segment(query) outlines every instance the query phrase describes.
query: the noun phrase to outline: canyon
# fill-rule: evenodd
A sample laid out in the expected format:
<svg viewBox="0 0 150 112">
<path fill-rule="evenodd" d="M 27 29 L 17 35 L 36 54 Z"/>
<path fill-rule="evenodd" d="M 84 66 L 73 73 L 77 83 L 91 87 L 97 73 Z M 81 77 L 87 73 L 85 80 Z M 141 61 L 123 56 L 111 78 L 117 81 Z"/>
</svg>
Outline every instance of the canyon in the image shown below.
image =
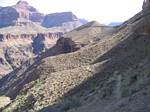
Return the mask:
<svg viewBox="0 0 150 112">
<path fill-rule="evenodd" d="M 47 33 L 29 34 L 23 34 L 19 35 L 7 34 L 0 34 L 0 61 L 0 75 L 3 76 L 9 73 L 15 69 L 19 67 L 27 61 L 32 58 L 36 57 L 50 48 L 55 45 L 58 39 L 62 37 L 63 33 L 61 32 L 57 32 L 53 33 Z"/>
<path fill-rule="evenodd" d="M 73 29 L 86 23 L 87 23 L 87 21 L 82 19 L 77 18 L 72 12 L 68 12 L 54 13 L 45 15 L 45 14 L 38 12 L 39 11 L 35 8 L 29 5 L 28 2 L 21 0 L 16 5 L 5 7 L 1 7 L 0 10 L 0 27 L 15 26 L 19 26 L 30 25 L 34 23 L 36 23 L 36 25 L 44 29 L 44 27 L 48 28 L 52 28 L 52 27 L 63 30 L 64 31 L 68 31 L 73 30 Z"/>
<path fill-rule="evenodd" d="M 45 14 L 41 13 L 35 8 L 29 5 L 28 2 L 22 0 L 13 5 L 14 6 L 2 7 L 0 9 L 0 78 L 1 78 L 7 74 L 18 68 L 29 60 L 38 57 L 40 57 L 40 53 L 41 54 L 49 49 L 54 46 L 59 38 L 63 37 L 63 34 L 74 29 L 82 24 L 78 18 L 71 12 L 64 12 L 45 15 Z M 46 26 L 44 25 L 48 25 L 51 24 L 51 26 Z M 62 17 L 61 21 L 56 21 L 61 19 Z"/>
<path fill-rule="evenodd" d="M 20 35 L 10 34 L 6 34 L 6 31 L 0 36 L 1 48 L 9 47 L 11 48 L 6 48 L 7 56 L 5 50 L 1 50 L 0 56 L 4 56 L 10 67 L 16 66 L 16 63 L 19 58 L 21 59 L 25 56 L 26 61 L 22 64 L 21 64 L 10 72 L 4 75 L 0 80 L 0 101 L 4 102 L 3 104 L 0 102 L 0 111 L 5 112 L 149 112 L 150 110 L 150 82 L 150 31 L 150 0 L 144 0 L 143 9 L 138 13 L 128 20 L 116 26 L 107 26 L 94 21 L 89 22 L 70 31 L 66 32 L 59 32 L 61 28 L 55 29 L 51 28 L 46 30 L 47 33 L 40 32 L 34 35 L 29 33 Z M 55 26 L 59 26 L 62 21 L 58 19 Z M 15 51 L 11 61 L 6 57 L 11 55 Z M 52 26 L 50 21 L 48 19 L 47 27 Z M 71 19 L 73 17 L 76 21 L 76 17 L 71 12 Z M 47 18 L 56 18 L 54 13 L 54 17 L 48 15 Z M 0 58 L 0 62 L 4 65 L 4 61 Z M 20 47 L 24 46 L 22 51 Z M 23 4 L 28 5 L 25 1 Z M 19 50 L 13 50 L 18 48 Z"/>
</svg>

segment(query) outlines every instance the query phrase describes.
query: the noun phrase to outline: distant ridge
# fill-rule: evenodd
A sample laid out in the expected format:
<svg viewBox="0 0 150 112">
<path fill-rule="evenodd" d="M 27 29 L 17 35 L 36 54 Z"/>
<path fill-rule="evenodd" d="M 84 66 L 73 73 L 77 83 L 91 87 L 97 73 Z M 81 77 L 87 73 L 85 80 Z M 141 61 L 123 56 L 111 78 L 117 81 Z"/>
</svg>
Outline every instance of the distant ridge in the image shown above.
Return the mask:
<svg viewBox="0 0 150 112">
<path fill-rule="evenodd" d="M 112 22 L 107 25 L 109 26 L 118 26 L 122 24 L 124 22 Z"/>
<path fill-rule="evenodd" d="M 77 18 L 77 16 L 71 12 L 65 12 L 53 13 L 45 15 L 46 14 L 41 13 L 35 8 L 28 3 L 27 1 L 21 0 L 15 4 L 15 5 L 7 7 L 0 7 L 0 28 L 8 27 L 13 26 L 20 26 L 18 27 L 26 26 L 30 26 L 34 24 L 38 24 L 35 26 L 43 27 L 48 28 L 46 29 L 52 28 L 56 30 L 57 29 L 66 32 L 73 30 L 73 29 L 78 27 L 88 22 L 86 20 Z"/>
<path fill-rule="evenodd" d="M 86 28 L 93 27 L 97 27 L 106 26 L 104 24 L 100 24 L 100 23 L 96 21 L 92 21 L 90 22 L 89 22 L 75 29 L 76 30 L 80 30 Z"/>
</svg>

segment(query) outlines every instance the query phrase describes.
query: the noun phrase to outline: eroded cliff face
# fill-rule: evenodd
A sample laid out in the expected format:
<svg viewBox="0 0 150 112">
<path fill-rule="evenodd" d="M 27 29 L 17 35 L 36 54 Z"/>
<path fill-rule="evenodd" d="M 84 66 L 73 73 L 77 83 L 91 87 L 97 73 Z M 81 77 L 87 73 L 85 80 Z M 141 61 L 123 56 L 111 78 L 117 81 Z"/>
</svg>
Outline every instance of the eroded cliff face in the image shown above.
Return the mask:
<svg viewBox="0 0 150 112">
<path fill-rule="evenodd" d="M 19 15 L 15 8 L 10 7 L 6 7 L 4 8 L 0 8 L 0 27 L 3 27 L 8 26 L 15 25 L 17 20 L 19 16 Z"/>
<path fill-rule="evenodd" d="M 48 33 L 30 34 L 23 34 L 19 35 L 7 34 L 0 34 L 0 60 L 1 58 L 0 64 L 1 68 L 0 69 L 0 75 L 2 76 L 21 66 L 23 64 L 30 59 L 31 59 L 38 56 L 43 52 L 44 52 L 48 49 L 54 46 L 59 38 L 62 37 L 63 33 L 61 32 L 56 32 L 54 33 Z"/>
<path fill-rule="evenodd" d="M 30 6 L 27 2 L 23 1 L 19 1 L 16 5 L 9 7 L 4 7 L 0 8 L 0 27 L 5 27 L 9 26 L 20 25 L 25 24 L 25 25 L 31 22 L 40 22 L 38 23 L 42 22 L 43 18 L 44 18 L 44 14 L 38 12 L 34 7 Z"/>
<path fill-rule="evenodd" d="M 34 27 L 38 25 L 40 26 L 38 27 L 48 28 L 59 29 L 65 32 L 66 32 L 70 31 L 79 26 L 86 23 L 87 22 L 86 20 L 82 20 L 78 18 L 71 12 L 54 13 L 46 15 L 37 11 L 37 9 L 31 6 L 25 1 L 21 0 L 15 5 L 7 7 L 0 7 L 0 27 L 17 26 L 28 26 L 32 24 L 33 28 Z M 35 25 L 33 25 L 33 24 L 37 24 Z"/>
<path fill-rule="evenodd" d="M 43 21 L 44 15 L 44 14 L 38 12 L 37 9 L 36 9 L 28 4 L 26 1 L 19 1 L 14 7 L 17 11 L 19 14 L 19 18 L 17 18 L 21 20 L 19 22 L 27 20 L 26 22 L 30 20 L 30 21 L 35 22 L 39 22 L 39 23 Z"/>
<path fill-rule="evenodd" d="M 69 31 L 74 29 L 82 25 L 82 24 L 78 18 L 71 12 L 64 12 L 60 13 L 55 13 L 46 15 L 42 23 L 42 27 L 43 26 L 47 28 L 54 27 L 62 27 L 65 31 Z"/>
</svg>

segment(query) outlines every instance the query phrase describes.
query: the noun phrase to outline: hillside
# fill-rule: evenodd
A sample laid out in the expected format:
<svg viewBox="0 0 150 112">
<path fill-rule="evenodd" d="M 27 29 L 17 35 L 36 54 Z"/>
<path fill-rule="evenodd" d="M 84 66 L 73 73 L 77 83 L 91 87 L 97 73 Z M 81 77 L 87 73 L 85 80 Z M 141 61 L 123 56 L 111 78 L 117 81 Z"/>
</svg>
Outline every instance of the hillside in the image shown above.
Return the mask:
<svg viewBox="0 0 150 112">
<path fill-rule="evenodd" d="M 145 0 L 143 6 L 143 10 L 130 19 L 126 21 L 122 24 L 116 27 L 110 27 L 102 25 L 94 21 L 86 24 L 77 28 L 72 31 L 65 34 L 64 37 L 58 39 L 58 40 L 54 46 L 44 53 L 40 55 L 41 57 L 34 60 L 27 69 L 22 66 L 4 77 L 0 81 L 0 99 L 7 101 L 4 105 L 0 105 L 2 112 L 73 112 L 142 112 L 150 112 L 150 94 L 150 68 L 150 21 L 149 23 L 150 15 L 150 0 Z"/>
</svg>

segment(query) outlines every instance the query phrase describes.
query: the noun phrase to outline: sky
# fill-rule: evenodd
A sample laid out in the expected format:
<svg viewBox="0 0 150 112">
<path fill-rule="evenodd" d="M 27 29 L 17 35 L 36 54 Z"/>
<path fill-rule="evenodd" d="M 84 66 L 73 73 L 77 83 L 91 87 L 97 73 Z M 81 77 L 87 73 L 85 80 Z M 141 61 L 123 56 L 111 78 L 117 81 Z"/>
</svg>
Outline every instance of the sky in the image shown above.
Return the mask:
<svg viewBox="0 0 150 112">
<path fill-rule="evenodd" d="M 95 20 L 101 23 L 107 24 L 113 22 L 121 22 L 125 21 L 133 16 L 140 11 L 141 11 L 143 2 L 143 0 L 24 0 L 26 1 L 31 5 L 35 7 L 38 11 L 46 14 L 58 12 L 62 12 L 71 11 L 78 17 L 81 18 L 83 18 L 89 21 Z M 0 0 L 0 6 L 10 6 L 15 4 L 20 0 Z"/>
</svg>

